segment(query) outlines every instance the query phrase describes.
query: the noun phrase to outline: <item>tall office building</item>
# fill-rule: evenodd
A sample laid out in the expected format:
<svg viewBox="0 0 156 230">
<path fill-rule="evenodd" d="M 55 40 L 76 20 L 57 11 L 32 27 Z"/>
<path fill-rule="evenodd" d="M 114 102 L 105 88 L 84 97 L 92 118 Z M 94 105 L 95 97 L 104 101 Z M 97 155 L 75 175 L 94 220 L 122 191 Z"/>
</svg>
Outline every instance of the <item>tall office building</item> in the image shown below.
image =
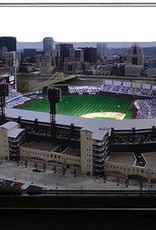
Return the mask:
<svg viewBox="0 0 156 230">
<path fill-rule="evenodd" d="M 23 53 L 22 58 L 25 62 L 27 57 L 28 60 L 29 59 L 30 62 L 35 62 L 36 50 L 37 49 L 23 49 Z"/>
<path fill-rule="evenodd" d="M 45 52 L 49 52 L 54 50 L 54 42 L 53 38 L 49 37 L 45 37 L 43 40 L 43 51 Z"/>
<path fill-rule="evenodd" d="M 83 62 L 84 60 L 84 50 L 83 49 L 71 48 L 69 51 L 69 55 L 70 59 L 69 57 L 70 60 L 68 61 L 75 62 Z"/>
<path fill-rule="evenodd" d="M 39 65 L 39 72 L 42 74 L 51 74 L 52 72 L 53 70 L 54 72 L 54 59 L 51 54 L 50 52 L 44 52 L 46 53 L 42 56 L 43 55 L 37 55 L 37 62 Z"/>
<path fill-rule="evenodd" d="M 129 63 L 133 65 L 142 65 L 143 67 L 144 61 L 144 57 L 142 48 L 137 44 L 135 42 L 128 51 L 127 58 L 127 63 Z"/>
<path fill-rule="evenodd" d="M 127 58 L 127 64 L 125 66 L 125 76 L 140 76 L 142 71 L 144 67 L 144 57 L 142 48 L 137 44 L 135 42 L 130 48 L 128 51 Z"/>
<path fill-rule="evenodd" d="M 90 62 L 91 64 L 96 63 L 97 59 L 97 48 L 89 47 L 85 47 L 83 48 L 79 48 L 84 50 L 84 61 L 86 62 Z"/>
<path fill-rule="evenodd" d="M 97 43 L 97 59 L 100 59 L 98 60 L 102 59 L 107 56 L 107 44 L 105 43 Z"/>
<path fill-rule="evenodd" d="M 58 47 L 60 51 L 60 54 L 62 58 L 62 62 L 68 62 L 69 60 L 69 51 L 72 47 L 73 49 L 73 44 L 67 44 L 69 43 L 65 44 L 67 43 L 63 44 L 59 44 Z"/>
<path fill-rule="evenodd" d="M 3 47 L 7 48 L 7 52 L 16 51 L 16 37 L 0 37 L 0 54 L 2 54 Z"/>
</svg>

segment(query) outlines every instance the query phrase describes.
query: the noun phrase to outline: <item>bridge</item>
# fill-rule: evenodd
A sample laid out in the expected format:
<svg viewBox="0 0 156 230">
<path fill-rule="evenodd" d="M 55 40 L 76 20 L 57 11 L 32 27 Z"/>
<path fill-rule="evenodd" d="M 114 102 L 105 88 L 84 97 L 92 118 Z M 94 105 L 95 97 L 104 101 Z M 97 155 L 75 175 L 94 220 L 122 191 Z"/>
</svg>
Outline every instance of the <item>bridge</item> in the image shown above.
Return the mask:
<svg viewBox="0 0 156 230">
<path fill-rule="evenodd" d="M 76 78 L 76 75 L 67 75 L 63 73 L 57 72 L 54 74 L 48 79 L 43 82 L 36 84 L 33 85 L 29 82 L 23 82 L 23 90 L 21 91 L 26 92 L 34 92 L 38 90 L 40 90 L 45 86 L 49 86 L 56 83 L 63 82 L 67 80 L 73 79 Z"/>
</svg>

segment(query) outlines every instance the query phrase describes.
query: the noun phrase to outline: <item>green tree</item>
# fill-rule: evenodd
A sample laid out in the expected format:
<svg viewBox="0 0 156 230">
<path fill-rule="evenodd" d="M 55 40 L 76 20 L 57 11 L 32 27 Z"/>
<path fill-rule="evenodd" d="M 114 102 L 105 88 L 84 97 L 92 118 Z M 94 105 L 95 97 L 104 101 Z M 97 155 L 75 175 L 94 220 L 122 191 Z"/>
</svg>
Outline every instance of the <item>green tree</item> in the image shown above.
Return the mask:
<svg viewBox="0 0 156 230">
<path fill-rule="evenodd" d="M 119 185 L 120 180 L 118 176 L 117 179 L 117 185 Z"/>
<path fill-rule="evenodd" d="M 28 161 L 26 159 L 25 163 L 25 167 L 26 169 L 28 165 Z"/>
<path fill-rule="evenodd" d="M 103 177 L 104 183 L 106 183 L 106 177 L 105 173 Z"/>
<path fill-rule="evenodd" d="M 53 168 L 54 172 L 55 174 L 57 170 L 56 171 L 56 167 L 55 164 Z"/>
<path fill-rule="evenodd" d="M 77 175 L 77 172 L 75 168 L 73 172 L 74 173 L 74 177 L 78 176 Z"/>
<path fill-rule="evenodd" d="M 38 166 L 37 162 L 35 162 L 34 165 L 34 166 L 37 171 Z"/>
<path fill-rule="evenodd" d="M 141 191 L 143 187 L 143 183 L 140 179 L 140 189 Z"/>
<path fill-rule="evenodd" d="M 128 181 L 128 177 L 125 181 L 126 187 L 128 187 L 129 179 Z"/>
<path fill-rule="evenodd" d="M 64 166 L 63 165 L 62 170 L 63 175 L 65 175 L 66 171 L 66 167 Z"/>
<path fill-rule="evenodd" d="M 43 167 L 44 173 L 46 170 L 46 164 L 44 162 Z"/>
</svg>

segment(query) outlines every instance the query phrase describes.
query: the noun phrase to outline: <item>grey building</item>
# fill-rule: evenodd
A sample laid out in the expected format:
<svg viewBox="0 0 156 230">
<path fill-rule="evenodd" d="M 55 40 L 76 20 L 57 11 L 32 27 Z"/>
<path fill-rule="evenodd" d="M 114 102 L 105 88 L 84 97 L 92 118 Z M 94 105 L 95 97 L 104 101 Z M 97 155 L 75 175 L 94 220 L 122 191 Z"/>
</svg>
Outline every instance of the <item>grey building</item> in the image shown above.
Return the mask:
<svg viewBox="0 0 156 230">
<path fill-rule="evenodd" d="M 49 37 L 45 37 L 43 40 L 43 51 L 45 52 L 49 52 L 54 50 L 54 42 L 53 38 Z"/>
<path fill-rule="evenodd" d="M 73 44 L 67 44 L 69 43 L 65 44 L 67 43 L 63 44 L 59 44 L 59 47 L 58 45 L 60 52 L 60 54 L 62 58 L 62 62 L 68 62 L 69 60 L 69 51 L 72 47 L 73 49 Z"/>
<path fill-rule="evenodd" d="M 49 52 L 44 52 L 44 54 L 42 55 L 40 54 L 36 55 L 36 62 L 39 67 L 39 72 L 45 74 L 51 74 L 54 70 L 58 68 L 59 70 L 61 63 L 60 65 L 61 60 L 60 53 L 59 51 L 54 51 L 56 50 Z"/>
<path fill-rule="evenodd" d="M 23 60 L 26 58 L 30 58 L 32 61 L 36 55 L 36 49 L 24 49 L 23 52 Z"/>
<path fill-rule="evenodd" d="M 12 66 L 13 66 L 13 60 L 17 59 L 18 61 L 19 59 L 19 55 L 14 51 L 10 51 L 12 52 L 4 52 L 2 55 L 2 60 L 6 62 L 7 65 Z"/>
<path fill-rule="evenodd" d="M 93 64 L 97 62 L 97 48 L 89 47 L 81 47 L 83 48 L 79 48 L 84 50 L 84 61 L 87 62 L 91 62 L 89 63 Z"/>
<path fill-rule="evenodd" d="M 52 56 L 50 54 L 46 53 L 45 55 L 41 56 L 40 57 L 39 68 L 39 72 L 42 74 L 48 74 L 53 73 L 51 72 L 55 69 L 54 68 L 52 61 Z"/>
<path fill-rule="evenodd" d="M 69 56 L 70 62 L 83 62 L 84 60 L 84 50 L 82 49 L 71 48 L 69 51 Z"/>
<path fill-rule="evenodd" d="M 82 71 L 82 62 L 64 62 L 63 65 L 63 72 L 66 74 L 75 74 L 83 72 Z"/>
<path fill-rule="evenodd" d="M 127 58 L 127 64 L 125 66 L 125 76 L 140 76 L 144 66 L 144 57 L 142 48 L 137 44 L 135 42 L 128 51 Z"/>
<path fill-rule="evenodd" d="M 137 44 L 135 42 L 128 51 L 127 58 L 127 63 L 134 65 L 139 65 L 143 66 L 144 62 L 144 57 L 142 48 Z"/>
<path fill-rule="evenodd" d="M 100 59 L 98 60 L 102 59 L 107 56 L 107 44 L 105 43 L 97 43 L 97 59 Z"/>
<path fill-rule="evenodd" d="M 6 47 L 7 48 L 7 52 L 16 51 L 16 37 L 0 37 L 0 55 L 2 52 L 3 47 Z"/>
</svg>

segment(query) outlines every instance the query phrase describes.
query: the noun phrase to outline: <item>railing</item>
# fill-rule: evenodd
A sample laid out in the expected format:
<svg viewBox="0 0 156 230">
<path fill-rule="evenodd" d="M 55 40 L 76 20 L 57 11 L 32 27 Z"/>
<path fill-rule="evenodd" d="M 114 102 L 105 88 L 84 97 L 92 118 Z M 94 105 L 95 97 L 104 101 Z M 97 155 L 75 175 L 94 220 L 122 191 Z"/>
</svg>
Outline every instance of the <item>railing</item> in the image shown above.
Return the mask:
<svg viewBox="0 0 156 230">
<path fill-rule="evenodd" d="M 93 151 L 102 152 L 106 149 L 104 148 L 94 148 Z"/>
<path fill-rule="evenodd" d="M 94 168 L 95 167 L 104 168 L 104 164 L 101 164 L 93 163 Z"/>
<path fill-rule="evenodd" d="M 94 156 L 95 157 L 99 157 L 100 158 L 104 156 L 105 155 L 104 151 L 103 153 L 99 153 L 98 155 L 98 153 L 94 153 L 93 157 Z"/>
<path fill-rule="evenodd" d="M 103 173 L 104 171 L 104 169 L 103 168 L 99 169 L 100 168 L 94 168 L 93 170 L 94 172 Z"/>
<path fill-rule="evenodd" d="M 94 162 L 104 162 L 104 158 L 105 160 L 104 156 L 101 160 L 101 157 L 100 159 L 96 158 L 94 158 Z"/>
</svg>

